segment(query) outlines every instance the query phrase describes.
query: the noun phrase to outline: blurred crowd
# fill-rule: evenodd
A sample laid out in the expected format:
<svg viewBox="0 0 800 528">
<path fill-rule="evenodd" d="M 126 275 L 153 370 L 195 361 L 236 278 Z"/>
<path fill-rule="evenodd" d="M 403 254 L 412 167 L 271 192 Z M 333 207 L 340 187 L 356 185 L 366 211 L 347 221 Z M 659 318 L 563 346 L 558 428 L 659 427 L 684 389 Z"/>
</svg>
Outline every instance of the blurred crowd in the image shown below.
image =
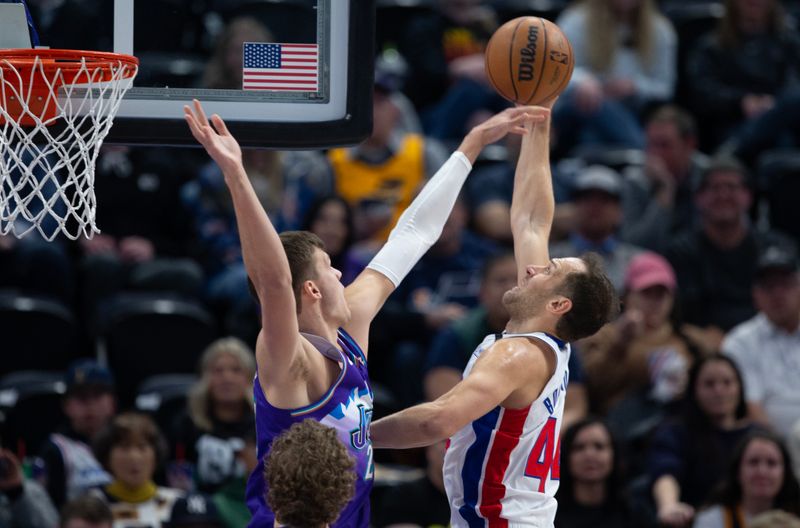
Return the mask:
<svg viewBox="0 0 800 528">
<path fill-rule="evenodd" d="M 373 133 L 359 146 L 316 151 L 245 150 L 244 165 L 262 204 L 278 230 L 311 230 L 322 239 L 345 284 L 354 279 L 384 242 L 398 216 L 471 127 L 510 104 L 493 92 L 484 73 L 483 50 L 494 29 L 512 17 L 533 14 L 554 20 L 572 42 L 576 66 L 572 80 L 553 110 L 552 174 L 557 203 L 551 245 L 555 258 L 598 252 L 623 300 L 622 315 L 593 336 L 573 344 L 561 453 L 558 527 L 800 527 L 800 207 L 800 34 L 797 29 L 800 2 L 772 0 L 378 1 Z M 96 163 L 97 223 L 103 233 L 75 242 L 0 237 L 0 446 L 0 528 L 243 527 L 250 518 L 243 500 L 246 476 L 256 465 L 252 388 L 255 338 L 261 324 L 248 288 L 233 208 L 220 169 L 199 149 L 104 146 Z M 513 137 L 481 154 L 440 237 L 386 304 L 372 326 L 370 367 L 377 417 L 445 393 L 457 383 L 473 349 L 487 333 L 501 332 L 508 320 L 501 297 L 516 281 L 508 216 L 519 141 Z M 231 90 L 241 86 L 241 43 L 286 39 L 284 27 L 270 22 L 268 4 L 291 4 L 309 10 L 314 2 L 195 2 L 173 2 L 185 23 L 169 45 L 201 58 L 189 84 Z M 441 473 L 443 444 L 421 450 L 376 453 L 373 525 L 448 525 L 449 513 Z M 103 12 L 100 0 L 28 1 L 44 42 L 77 44 L 64 28 Z M 86 24 L 81 48 L 102 49 L 110 44 L 102 30 Z M 159 69 L 142 70 L 146 79 L 175 74 L 167 57 Z"/>
</svg>

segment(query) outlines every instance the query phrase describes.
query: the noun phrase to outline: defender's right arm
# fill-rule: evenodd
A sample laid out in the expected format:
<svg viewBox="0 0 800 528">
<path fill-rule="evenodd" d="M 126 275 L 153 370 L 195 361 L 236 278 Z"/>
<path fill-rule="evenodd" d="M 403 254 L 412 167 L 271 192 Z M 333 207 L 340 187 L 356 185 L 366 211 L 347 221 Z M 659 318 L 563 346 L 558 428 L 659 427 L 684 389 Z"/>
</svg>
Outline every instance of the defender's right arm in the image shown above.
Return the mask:
<svg viewBox="0 0 800 528">
<path fill-rule="evenodd" d="M 259 380 L 270 385 L 273 380 L 284 379 L 295 359 L 301 351 L 301 344 L 290 267 L 279 237 L 257 197 L 243 167 L 241 149 L 218 115 L 212 115 L 210 124 L 199 101 L 194 100 L 194 111 L 189 106 L 184 107 L 185 117 L 193 135 L 202 145 L 222 170 L 233 201 L 245 267 L 259 297 L 263 332 L 259 337 L 256 352 Z"/>
</svg>

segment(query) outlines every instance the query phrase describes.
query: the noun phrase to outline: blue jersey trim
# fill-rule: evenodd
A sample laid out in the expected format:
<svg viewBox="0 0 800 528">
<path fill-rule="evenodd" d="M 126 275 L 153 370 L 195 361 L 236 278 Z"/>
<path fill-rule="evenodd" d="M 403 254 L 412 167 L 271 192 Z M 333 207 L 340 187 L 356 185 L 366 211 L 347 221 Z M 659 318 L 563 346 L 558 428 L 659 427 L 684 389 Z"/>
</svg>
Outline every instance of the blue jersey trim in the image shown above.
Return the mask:
<svg viewBox="0 0 800 528">
<path fill-rule="evenodd" d="M 485 520 L 479 516 L 477 508 L 483 465 L 491 438 L 491 434 L 497 425 L 501 409 L 497 407 L 471 424 L 476 438 L 472 445 L 467 449 L 461 474 L 463 488 L 464 504 L 459 510 L 460 515 L 468 524 L 470 528 L 481 528 L 485 526 Z"/>
<path fill-rule="evenodd" d="M 367 359 L 362 350 L 360 346 L 353 337 L 348 334 L 343 328 L 340 328 L 338 333 L 340 338 L 346 346 L 348 352 L 355 353 L 361 360 L 366 365 Z M 353 359 L 355 363 L 355 358 L 353 358 Z"/>
</svg>

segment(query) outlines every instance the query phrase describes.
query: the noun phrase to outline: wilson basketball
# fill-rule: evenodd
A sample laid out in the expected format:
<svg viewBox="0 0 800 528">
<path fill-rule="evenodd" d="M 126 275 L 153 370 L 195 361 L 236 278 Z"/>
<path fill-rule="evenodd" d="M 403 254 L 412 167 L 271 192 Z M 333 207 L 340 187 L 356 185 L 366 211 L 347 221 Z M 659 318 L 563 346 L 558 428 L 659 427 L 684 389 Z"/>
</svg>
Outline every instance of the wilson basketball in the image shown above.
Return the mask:
<svg viewBox="0 0 800 528">
<path fill-rule="evenodd" d="M 498 28 L 489 41 L 485 53 L 485 64 L 488 77 L 495 90 L 506 99 L 522 105 L 538 105 L 560 94 L 566 87 L 571 77 L 574 67 L 574 58 L 571 45 L 566 37 L 557 25 L 542 18 L 529 16 L 512 19 Z"/>
</svg>

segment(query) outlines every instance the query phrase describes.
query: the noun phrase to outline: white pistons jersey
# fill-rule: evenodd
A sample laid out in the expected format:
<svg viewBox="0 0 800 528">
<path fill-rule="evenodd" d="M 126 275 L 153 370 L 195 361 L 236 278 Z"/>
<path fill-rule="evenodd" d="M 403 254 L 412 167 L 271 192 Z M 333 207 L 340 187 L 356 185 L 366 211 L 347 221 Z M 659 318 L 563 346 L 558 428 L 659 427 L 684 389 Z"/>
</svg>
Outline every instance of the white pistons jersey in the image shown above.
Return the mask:
<svg viewBox="0 0 800 528">
<path fill-rule="evenodd" d="M 527 334 L 494 334 L 487 336 L 474 352 L 463 374 L 464 379 L 468 376 L 475 362 L 498 338 L 529 337 L 542 341 L 552 350 L 558 360 L 555 371 L 546 384 L 540 396 L 528 407 L 521 409 L 506 409 L 499 406 L 460 430 L 449 440 L 444 462 L 444 480 L 451 511 L 451 526 L 456 527 L 541 527 L 552 528 L 557 506 L 554 496 L 558 488 L 560 473 L 560 429 L 564 406 L 564 399 L 569 377 L 568 364 L 571 346 L 548 334 L 538 332 Z"/>
</svg>

